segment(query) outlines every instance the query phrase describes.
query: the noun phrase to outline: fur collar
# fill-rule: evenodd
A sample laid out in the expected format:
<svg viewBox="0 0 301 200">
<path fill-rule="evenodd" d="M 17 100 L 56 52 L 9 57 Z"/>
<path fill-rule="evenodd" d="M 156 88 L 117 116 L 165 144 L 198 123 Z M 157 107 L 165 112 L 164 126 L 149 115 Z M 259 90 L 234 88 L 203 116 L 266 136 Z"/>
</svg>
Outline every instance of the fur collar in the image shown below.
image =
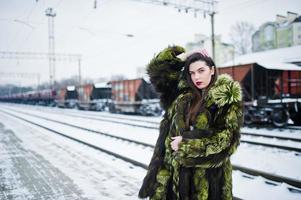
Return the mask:
<svg viewBox="0 0 301 200">
<path fill-rule="evenodd" d="M 241 88 L 240 84 L 236 81 L 234 81 L 232 77 L 227 74 L 223 74 L 218 76 L 217 80 L 213 86 L 213 87 L 209 89 L 208 94 L 208 105 L 210 105 L 213 103 L 220 107 L 225 106 L 223 105 L 230 104 L 240 102 L 242 99 L 242 95 Z"/>
<path fill-rule="evenodd" d="M 213 86 L 209 89 L 207 99 L 206 97 L 207 105 L 209 106 L 215 103 L 218 107 L 222 107 L 227 104 L 230 104 L 238 102 L 242 100 L 242 95 L 241 88 L 240 84 L 236 81 L 234 81 L 232 77 L 230 75 L 226 74 L 223 74 L 219 75 L 216 81 Z M 178 88 L 180 91 L 187 90 L 191 90 L 186 80 L 182 78 L 181 79 L 178 84 Z"/>
</svg>

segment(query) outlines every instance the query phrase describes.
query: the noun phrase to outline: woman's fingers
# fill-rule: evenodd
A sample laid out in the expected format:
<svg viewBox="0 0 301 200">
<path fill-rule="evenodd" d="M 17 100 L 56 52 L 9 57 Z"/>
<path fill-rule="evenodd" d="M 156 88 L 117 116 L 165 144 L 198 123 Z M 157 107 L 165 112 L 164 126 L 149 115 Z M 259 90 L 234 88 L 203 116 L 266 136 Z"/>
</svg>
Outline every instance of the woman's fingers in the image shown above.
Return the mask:
<svg viewBox="0 0 301 200">
<path fill-rule="evenodd" d="M 171 137 L 172 140 L 174 140 L 170 143 L 171 145 L 172 150 L 177 151 L 179 147 L 179 143 L 182 141 L 182 137 L 181 136 L 177 136 L 175 137 Z"/>
<path fill-rule="evenodd" d="M 177 56 L 180 60 L 185 61 L 187 57 L 187 55 L 184 51 L 184 53 L 182 53 Z"/>
</svg>

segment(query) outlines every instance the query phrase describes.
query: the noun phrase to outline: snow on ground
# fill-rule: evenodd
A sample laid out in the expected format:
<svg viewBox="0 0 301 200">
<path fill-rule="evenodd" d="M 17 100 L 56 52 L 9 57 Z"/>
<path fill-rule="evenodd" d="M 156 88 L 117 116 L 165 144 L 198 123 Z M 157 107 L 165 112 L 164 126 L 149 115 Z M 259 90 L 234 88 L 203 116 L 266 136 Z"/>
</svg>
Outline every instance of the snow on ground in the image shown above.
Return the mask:
<svg viewBox="0 0 301 200">
<path fill-rule="evenodd" d="M 289 192 L 287 188 L 287 184 L 284 183 L 279 186 L 276 187 L 270 184 L 265 183 L 266 179 L 265 179 L 261 177 L 255 177 L 255 178 L 239 171 L 233 171 L 232 175 L 233 181 L 233 194 L 238 197 L 245 200 L 265 200 L 269 199 L 274 200 L 300 200 L 301 198 L 301 194 Z M 251 177 L 255 179 L 253 179 L 247 178 L 245 177 Z"/>
<path fill-rule="evenodd" d="M 32 114 L 41 115 L 42 113 L 42 116 L 53 120 L 57 120 L 63 122 L 89 128 L 98 131 L 130 139 L 135 140 L 139 140 L 140 142 L 144 142 L 150 144 L 154 144 L 158 136 L 158 130 L 141 128 L 142 127 L 135 127 L 127 125 L 119 124 L 114 123 L 110 122 L 95 120 L 80 118 L 78 118 L 66 115 L 50 113 L 46 112 L 35 111 L 22 109 L 22 112 L 27 112 Z M 3 108 L 2 105 L 1 108 Z M 136 137 L 139 136 L 138 138 Z"/>
<path fill-rule="evenodd" d="M 0 199 L 4 200 L 13 199 L 66 199 L 70 200 L 79 199 L 85 199 L 82 195 L 82 191 L 74 184 L 72 180 L 56 168 L 43 157 L 42 157 L 34 151 L 27 149 L 24 145 L 23 141 L 18 138 L 11 130 L 7 130 L 1 123 L 0 134 L 0 152 L 1 156 L 0 167 L 0 183 L 1 187 L 0 194 Z"/>
<path fill-rule="evenodd" d="M 261 171 L 282 176 L 287 177 L 301 181 L 301 175 L 300 171 L 301 167 L 301 155 L 296 156 L 294 152 L 284 150 L 280 150 L 276 148 L 268 148 L 261 146 L 253 145 L 245 143 L 241 143 L 235 154 L 231 158 L 232 163 L 237 165 L 242 166 Z"/>
<path fill-rule="evenodd" d="M 267 172 L 272 172 L 278 175 L 294 179 L 301 180 L 301 174 L 299 170 L 301 167 L 301 158 L 300 154 L 296 154 L 295 152 L 273 148 L 261 146 L 242 143 L 237 152 L 232 157 L 233 164 Z M 58 114 L 50 113 L 44 111 L 41 116 L 47 117 L 64 122 L 94 129 L 115 135 L 145 142 L 154 145 L 158 135 L 158 130 L 127 126 L 125 125 L 117 125 L 113 123 L 90 120 L 80 119 Z M 81 132 L 84 133 L 81 137 L 86 141 L 90 141 L 93 143 L 103 140 L 95 138 L 92 133 L 85 134 L 84 131 L 75 130 L 71 132 L 73 136 L 77 133 Z M 140 153 L 133 156 L 143 163 L 148 163 L 151 156 L 151 151 L 140 151 L 147 153 L 142 153 L 143 157 L 139 157 Z M 35 120 L 39 120 L 39 122 L 52 127 L 59 126 L 59 130 L 63 129 L 61 125 L 54 124 L 51 122 L 46 122 L 42 119 L 37 119 L 34 117 L 27 116 L 26 118 L 31 118 Z M 32 110 L 24 108 L 17 110 L 24 110 L 28 112 L 41 115 L 41 111 Z M 129 152 L 136 152 L 131 149 L 132 145 L 128 147 L 124 147 Z M 110 146 L 110 140 L 106 142 L 108 149 Z M 69 126 L 66 130 L 71 130 Z M 287 162 L 279 162 L 279 160 Z"/>
<path fill-rule="evenodd" d="M 23 148 L 36 154 L 41 158 L 45 160 L 54 168 L 62 174 L 58 177 L 65 176 L 67 181 L 71 180 L 73 189 L 68 192 L 63 189 L 59 194 L 61 199 L 68 199 L 67 193 L 79 197 L 91 199 L 125 199 L 137 199 L 137 194 L 143 178 L 145 174 L 145 170 L 131 165 L 85 146 L 48 132 L 42 129 L 8 116 L 0 112 L 0 121 L 7 127 L 13 130 L 13 134 L 20 140 Z M 300 156 L 297 156 L 292 152 L 272 148 L 268 148 L 246 144 L 241 144 L 237 151 L 232 158 L 232 162 L 239 165 L 257 169 L 294 178 L 301 179 L 299 170 L 301 166 Z M 253 180 L 242 176 L 243 172 L 233 171 L 233 190 L 235 196 L 245 199 L 301 199 L 301 193 L 292 193 L 287 190 L 286 184 L 275 186 L 265 184 L 263 178 L 258 177 Z M 15 180 L 11 179 L 6 184 L 16 185 L 17 190 L 13 191 L 15 195 L 31 194 L 26 186 L 15 183 Z M 128 126 L 127 128 L 123 127 L 123 133 L 130 132 L 138 139 L 146 135 L 140 133 L 145 131 L 146 129 Z M 110 133 L 115 131 L 116 128 L 120 126 L 112 123 L 102 123 L 100 129 L 105 126 L 110 127 Z M 57 115 L 56 120 L 64 121 L 67 117 L 63 115 Z M 88 126 L 83 118 L 78 125 L 84 125 L 90 128 L 91 124 Z M 50 114 L 44 110 L 43 115 L 48 118 Z M 149 133 L 157 136 L 156 129 Z M 39 176 L 47 175 L 48 171 L 46 171 Z M 132 129 L 138 129 L 137 133 L 133 133 Z M 12 175 L 8 173 L 3 177 L 9 177 Z M 0 179 L 0 184 L 4 186 L 2 178 Z M 1 164 L 0 172 L 4 171 Z M 154 144 L 155 140 L 148 141 Z M 60 127 L 62 125 L 51 125 Z M 13 167 L 11 164 L 7 168 Z M 127 148 L 123 150 L 127 152 Z"/>
<path fill-rule="evenodd" d="M 13 119 L 4 114 L 0 113 L 0 121 L 5 125 L 5 129 L 12 129 L 12 131 L 5 131 L 0 134 L 1 159 L 0 163 L 1 173 L 1 177 L 0 182 L 2 190 L 0 191 L 1 199 L 63 199 L 97 199 L 137 199 L 137 193 L 145 172 L 142 168 L 136 167 L 95 150 L 44 130 L 40 128 L 33 127 L 17 119 Z M 9 146 L 18 146 L 15 151 Z M 6 159 L 2 159 L 4 155 Z"/>
<path fill-rule="evenodd" d="M 149 163 L 153 150 L 153 149 L 149 147 L 145 147 L 141 145 L 137 145 L 132 143 L 126 142 L 122 140 L 87 131 L 57 123 L 34 117 L 18 113 L 18 116 L 22 117 L 30 121 L 34 121 L 36 123 L 45 127 L 48 127 L 67 136 L 71 137 L 95 146 L 108 150 L 117 154 L 126 156 L 132 159 L 142 163 Z M 126 149 L 126 155 L 125 155 L 124 151 Z"/>
</svg>

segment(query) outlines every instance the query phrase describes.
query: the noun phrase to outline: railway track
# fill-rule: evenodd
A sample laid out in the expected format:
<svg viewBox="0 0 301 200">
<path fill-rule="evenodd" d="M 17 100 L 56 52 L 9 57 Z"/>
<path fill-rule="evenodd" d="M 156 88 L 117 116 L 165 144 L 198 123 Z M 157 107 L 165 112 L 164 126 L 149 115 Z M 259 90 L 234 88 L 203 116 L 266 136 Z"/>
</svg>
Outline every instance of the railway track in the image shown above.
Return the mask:
<svg viewBox="0 0 301 200">
<path fill-rule="evenodd" d="M 148 121 L 144 119 L 138 119 L 130 117 L 131 118 L 127 117 L 113 116 L 113 114 L 109 115 L 103 114 L 100 112 L 96 112 L 92 114 L 92 112 L 90 111 L 83 111 L 84 115 L 83 117 L 80 113 L 71 111 L 74 113 L 59 112 L 65 115 L 67 115 L 79 118 L 85 118 L 95 120 L 99 120 L 109 122 L 115 122 L 121 124 L 139 127 L 153 129 L 157 129 L 159 125 L 159 122 L 152 121 Z M 275 130 L 279 131 L 288 130 L 300 130 L 301 132 L 301 127 L 297 126 L 289 125 L 284 128 L 276 128 L 270 125 L 249 125 L 245 127 L 254 128 L 266 128 L 269 130 Z M 286 137 L 272 136 L 270 137 L 281 139 L 287 139 L 295 141 L 301 141 L 301 139 L 294 140 L 294 138 Z M 136 124 L 132 122 L 140 122 L 148 124 L 150 124 L 149 126 L 147 125 Z M 56 112 L 51 109 L 46 110 L 53 113 L 58 113 Z M 129 122 L 121 122 L 120 120 L 131 121 Z M 269 137 L 271 136 L 261 135 L 259 136 L 265 137 Z M 246 133 L 246 135 L 250 135 L 253 133 Z M 260 134 L 252 134 L 256 136 Z M 107 118 L 111 119 L 113 120 L 107 120 L 109 119 Z M 36 109 L 39 110 L 41 109 Z"/>
<path fill-rule="evenodd" d="M 109 137 L 126 141 L 140 145 L 142 145 L 148 147 L 154 148 L 154 145 L 139 141 L 130 139 L 127 138 L 114 135 L 100 131 L 89 128 L 84 127 L 68 123 L 56 120 L 51 119 L 37 115 L 28 113 L 27 112 L 12 110 L 14 109 L 7 109 L 15 112 L 23 113 L 23 114 L 35 117 L 49 121 L 57 123 L 68 126 L 83 130 L 102 135 Z M 1 111 L 6 113 L 9 114 L 9 113 L 0 109 Z"/>
<path fill-rule="evenodd" d="M 134 121 L 145 122 L 142 120 L 128 119 L 121 117 L 117 117 L 118 120 L 113 120 L 105 119 L 108 118 L 115 118 L 112 116 L 104 116 L 105 118 L 101 118 L 98 115 L 97 117 L 83 116 L 75 114 L 68 114 L 64 113 L 64 115 L 72 116 L 73 117 L 89 119 L 94 120 L 109 122 L 126 125 L 136 127 L 152 129 L 158 129 L 159 123 L 151 122 L 148 123 L 157 124 L 157 126 L 156 127 L 137 124 L 135 124 L 132 122 L 123 122 L 119 120 L 121 120 L 130 121 L 128 120 Z M 250 140 L 245 139 L 241 139 L 241 142 L 255 145 L 259 145 L 286 150 L 293 151 L 300 153 L 301 153 L 301 149 L 299 148 L 281 145 L 274 144 L 270 144 L 266 142 L 258 142 Z M 270 135 L 266 135 L 255 133 L 248 133 L 242 132 L 241 134 L 243 135 L 250 136 L 268 138 L 273 139 L 273 138 L 278 140 L 287 141 L 287 140 L 295 142 L 301 142 L 301 139 L 297 138 L 280 136 Z M 93 130 L 88 130 L 93 132 Z"/>
<path fill-rule="evenodd" d="M 26 119 L 23 117 L 18 116 L 12 113 L 5 111 L 2 110 L 0 111 L 8 115 L 26 122 L 39 127 L 67 138 L 88 146 L 97 150 L 101 151 L 125 161 L 137 166 L 147 169 L 147 164 L 144 162 L 140 162 L 138 161 L 123 155 L 118 154 L 114 152 L 100 147 L 71 136 L 65 134 L 60 131 L 54 130 L 54 129 L 37 123 L 31 120 Z M 243 166 L 233 165 L 233 170 L 238 170 L 244 173 L 246 173 L 246 177 L 251 178 L 254 176 L 261 176 L 267 179 L 265 182 L 272 185 L 279 185 L 279 183 L 286 183 L 290 185 L 291 186 L 288 186 L 289 191 L 294 192 L 301 193 L 301 181 L 294 179 L 271 174 L 269 173 L 244 167 Z M 121 138 L 119 136 L 118 139 L 123 140 L 127 142 L 131 142 L 137 144 L 146 146 L 145 144 L 137 143 L 137 141 L 130 140 L 125 138 Z M 148 147 L 154 147 L 149 145 L 148 145 Z M 116 135 L 112 137 L 116 138 Z M 16 112 L 18 111 L 13 111 Z"/>
<path fill-rule="evenodd" d="M 271 125 L 257 124 L 253 125 L 248 125 L 245 127 L 256 128 L 266 128 L 272 130 L 281 130 L 279 131 L 286 130 L 300 130 L 301 132 L 301 126 L 297 126 L 290 124 L 282 128 L 278 128 Z M 116 114 L 111 114 L 109 115 L 101 113 L 103 112 L 87 111 L 83 111 L 85 112 L 85 116 L 89 115 L 92 118 L 90 119 L 94 118 L 97 119 L 97 117 L 103 117 L 107 118 L 124 120 L 128 120 L 130 119 L 127 117 L 123 117 L 116 115 L 117 116 L 112 116 Z M 133 121 L 147 123 L 155 125 L 158 125 L 159 123 L 159 122 L 143 120 L 134 118 L 132 118 L 129 120 Z M 76 113 L 74 112 L 75 115 L 79 113 L 78 112 Z M 65 112 L 62 113 L 66 114 Z M 127 116 L 129 116 L 128 114 Z"/>
<path fill-rule="evenodd" d="M 110 122 L 122 124 L 132 126 L 144 128 L 154 129 L 158 129 L 159 125 L 159 123 L 155 122 L 144 121 L 142 120 L 128 119 L 119 117 L 103 116 L 105 118 L 93 117 L 87 116 L 89 117 L 84 117 L 79 115 L 71 114 L 67 114 L 67 115 L 80 118 L 86 118 L 94 120 L 98 120 Z M 296 138 L 280 136 L 272 135 L 266 135 L 254 133 L 249 133 L 243 132 L 240 134 L 245 135 L 260 137 L 269 138 L 273 138 L 281 140 L 290 140 L 296 142 L 301 142 L 301 138 Z M 122 122 L 115 120 L 110 120 L 104 119 L 106 118 L 117 119 L 132 121 L 146 122 L 151 124 L 158 125 L 156 126 L 148 126 L 136 124 L 134 124 L 131 122 Z M 247 142 L 249 141 L 244 141 Z"/>
<path fill-rule="evenodd" d="M 145 168 L 146 168 L 146 164 L 143 163 L 135 160 L 128 157 L 106 149 L 82 140 L 64 133 L 61 131 L 55 130 L 55 129 L 48 126 L 42 125 L 32 120 L 29 120 L 25 118 L 9 112 L 0 109 L 1 112 L 5 113 L 5 114 L 13 117 L 19 119 L 28 123 L 44 129 L 54 133 L 62 136 L 80 143 L 90 147 L 101 151 L 110 155 L 112 155 L 120 159 L 133 164 L 140 167 Z M 124 142 L 128 142 L 132 143 L 136 145 L 140 145 L 142 148 L 140 149 L 146 148 L 144 147 L 149 147 L 149 145 L 140 143 L 136 141 L 127 139 L 126 138 L 111 136 L 113 135 L 105 135 L 105 136 L 120 140 Z M 78 127 L 73 127 L 76 128 Z"/>
<path fill-rule="evenodd" d="M 278 128 L 271 125 L 259 124 L 253 124 L 249 125 L 246 125 L 246 127 L 253 128 L 266 128 L 270 130 L 300 130 L 301 132 L 301 126 L 299 126 L 288 124 L 284 127 L 282 128 Z"/>
<path fill-rule="evenodd" d="M 106 133 L 87 128 L 79 126 L 64 122 L 47 118 L 42 116 L 29 113 L 21 111 L 17 111 L 13 109 L 9 108 L 10 109 L 14 111 L 18 112 L 32 116 L 40 118 L 58 123 L 74 127 L 84 130 L 100 134 L 106 135 L 112 137 L 120 138 L 121 137 L 111 135 L 111 134 Z M 296 147 L 285 146 L 281 145 L 273 144 L 266 143 L 253 141 L 249 140 L 242 139 L 240 140 L 242 143 L 246 143 L 254 145 L 260 145 L 262 146 L 276 148 L 284 150 L 293 151 L 300 153 L 301 153 L 301 149 Z M 270 136 L 258 134 L 242 133 L 242 135 L 249 135 L 257 137 L 259 137 L 274 138 L 282 140 L 291 140 L 296 142 L 300 142 L 299 139 L 289 138 L 286 137 Z M 126 125 L 137 127 L 145 128 L 145 126 L 141 126 L 137 125 L 138 124 L 133 125 L 130 123 L 123 123 L 125 122 L 120 123 L 119 121 L 104 120 L 107 121 L 114 123 Z M 142 144 L 152 146 L 150 147 L 154 147 L 155 146 L 146 143 L 142 143 Z M 82 117 L 80 118 L 85 118 L 90 119 L 89 117 Z M 142 142 L 136 141 L 136 143 L 140 143 Z M 101 119 L 97 118 L 99 119 L 97 120 L 103 120 Z"/>
<path fill-rule="evenodd" d="M 104 135 L 117 138 L 119 139 L 123 139 L 127 140 L 129 139 L 117 136 L 116 136 L 106 133 L 88 128 L 83 127 L 68 123 L 56 120 L 51 119 L 37 115 L 21 111 L 13 110 L 15 109 L 7 108 L 13 111 L 22 113 L 28 115 L 40 118 L 58 123 L 70 126 L 84 130 Z M 259 145 L 267 147 L 276 148 L 284 150 L 293 151 L 297 152 L 296 156 L 297 155 L 300 155 L 301 151 L 301 149 L 296 147 L 285 146 L 276 144 L 272 144 L 260 142 L 253 141 L 249 140 L 241 139 L 241 143 L 246 143 L 254 145 Z M 281 140 L 289 140 L 297 142 L 300 142 L 299 139 L 290 138 L 286 137 L 270 136 L 266 135 L 249 133 L 242 133 L 242 135 L 249 135 L 257 137 L 274 138 Z M 136 124 L 134 125 L 130 123 L 121 122 L 114 120 L 105 120 L 104 118 L 105 121 L 120 124 L 132 126 L 136 127 L 147 128 L 144 126 L 140 126 Z M 146 146 L 154 147 L 153 145 L 133 140 L 130 142 L 134 142 L 138 144 L 142 144 Z M 91 119 L 92 118 L 80 116 L 83 118 Z M 97 120 L 103 120 L 98 118 Z M 154 128 L 157 129 L 159 128 Z"/>
</svg>

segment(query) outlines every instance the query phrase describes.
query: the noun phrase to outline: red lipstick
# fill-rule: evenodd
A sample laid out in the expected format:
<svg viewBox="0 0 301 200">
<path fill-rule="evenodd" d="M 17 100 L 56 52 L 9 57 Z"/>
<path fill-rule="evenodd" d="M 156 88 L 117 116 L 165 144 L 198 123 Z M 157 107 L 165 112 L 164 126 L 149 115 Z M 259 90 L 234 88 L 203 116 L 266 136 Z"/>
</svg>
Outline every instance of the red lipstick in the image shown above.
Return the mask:
<svg viewBox="0 0 301 200">
<path fill-rule="evenodd" d="M 202 82 L 201 81 L 197 81 L 196 84 L 197 86 L 198 84 L 198 86 L 202 84 Z"/>
</svg>

